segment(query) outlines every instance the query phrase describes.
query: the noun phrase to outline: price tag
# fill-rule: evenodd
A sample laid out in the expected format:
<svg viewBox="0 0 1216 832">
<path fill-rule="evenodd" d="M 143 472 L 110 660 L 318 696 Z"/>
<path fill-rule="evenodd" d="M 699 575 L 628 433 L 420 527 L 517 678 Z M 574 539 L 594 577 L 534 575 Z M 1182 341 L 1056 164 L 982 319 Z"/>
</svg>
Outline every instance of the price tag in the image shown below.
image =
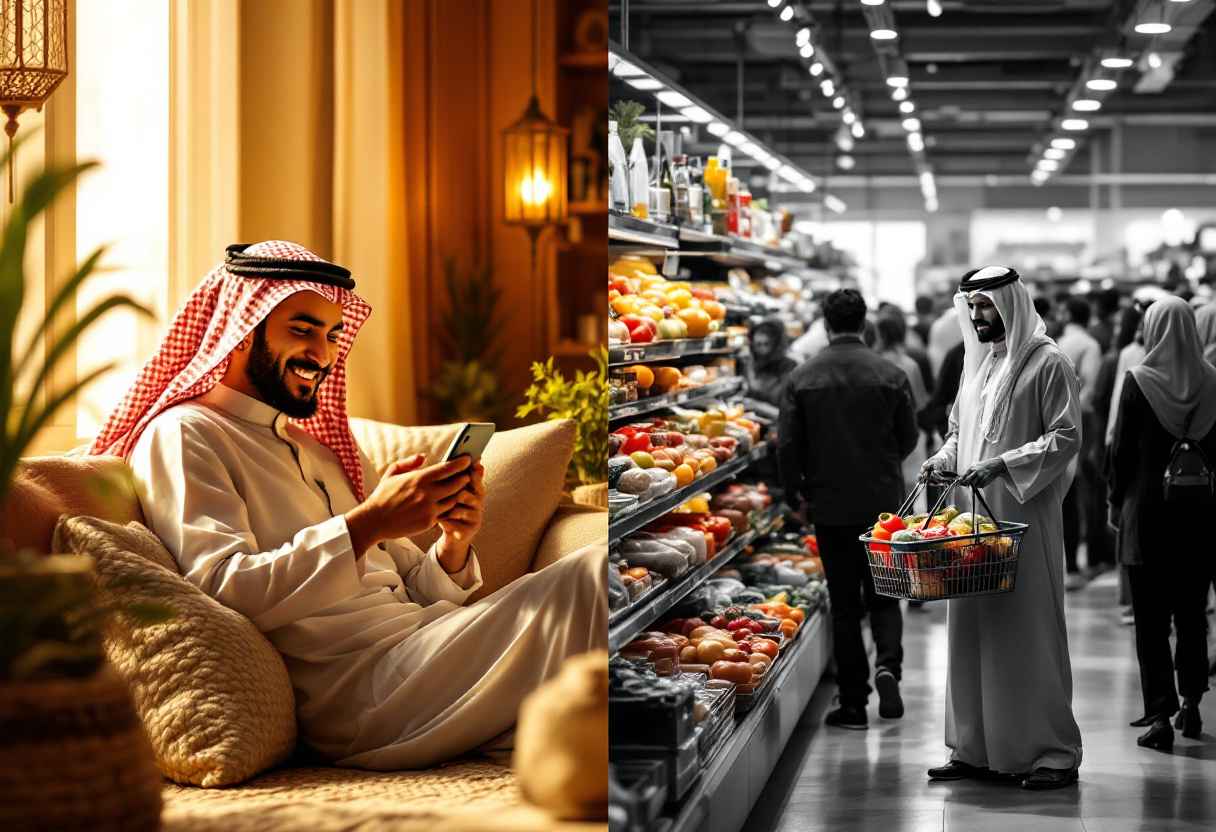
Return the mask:
<svg viewBox="0 0 1216 832">
<path fill-rule="evenodd" d="M 640 347 L 627 347 L 623 349 L 623 356 L 622 360 L 625 362 L 638 361 L 644 360 L 646 352 L 644 348 Z"/>
</svg>

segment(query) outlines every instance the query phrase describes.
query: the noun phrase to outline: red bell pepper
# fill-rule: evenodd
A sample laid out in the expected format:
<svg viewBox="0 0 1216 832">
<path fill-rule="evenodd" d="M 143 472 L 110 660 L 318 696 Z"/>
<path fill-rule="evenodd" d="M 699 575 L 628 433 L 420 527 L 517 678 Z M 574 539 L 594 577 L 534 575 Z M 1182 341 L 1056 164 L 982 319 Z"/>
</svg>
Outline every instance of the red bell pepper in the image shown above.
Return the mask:
<svg viewBox="0 0 1216 832">
<path fill-rule="evenodd" d="M 906 528 L 905 522 L 899 515 L 888 513 L 881 513 L 878 519 L 877 525 L 880 526 L 890 533 Z"/>
<path fill-rule="evenodd" d="M 628 438 L 622 448 L 622 454 L 631 454 L 638 451 L 642 451 L 649 452 L 652 448 L 650 434 L 639 432 Z"/>
<path fill-rule="evenodd" d="M 883 541 L 890 540 L 892 532 L 877 523 L 871 531 L 871 538 L 875 541 Z M 890 553 L 890 545 L 883 543 L 871 543 L 870 547 L 872 551 L 882 553 Z"/>
</svg>

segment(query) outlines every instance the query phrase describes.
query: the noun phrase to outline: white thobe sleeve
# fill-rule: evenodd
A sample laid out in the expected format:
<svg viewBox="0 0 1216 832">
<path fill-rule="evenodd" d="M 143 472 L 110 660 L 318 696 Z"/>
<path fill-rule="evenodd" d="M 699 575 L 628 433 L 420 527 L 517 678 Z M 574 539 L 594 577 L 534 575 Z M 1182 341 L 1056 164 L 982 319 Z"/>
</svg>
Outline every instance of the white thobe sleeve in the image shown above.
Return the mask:
<svg viewBox="0 0 1216 832">
<path fill-rule="evenodd" d="M 264 552 L 251 530 L 246 505 L 203 428 L 186 420 L 162 420 L 149 427 L 136 445 L 129 461 L 142 488 L 141 501 L 147 524 L 174 556 L 187 579 L 216 600 L 248 617 L 261 631 L 270 631 L 316 613 L 359 594 L 362 584 L 344 515 L 339 515 L 300 530 L 288 543 Z"/>
<path fill-rule="evenodd" d="M 1025 504 L 1065 473 L 1080 449 L 1082 437 L 1081 429 L 1082 417 L 1077 377 L 1070 364 L 1061 354 L 1049 353 L 1039 368 L 1034 389 L 1038 399 L 1038 413 L 1024 412 L 1025 418 L 1038 418 L 1044 427 L 1044 433 L 1038 438 L 1000 454 L 1008 469 L 1008 475 L 1004 479 L 1012 494 L 1019 503 Z M 1023 413 L 1015 412 L 1015 418 Z"/>
<path fill-rule="evenodd" d="M 396 539 L 383 542 L 385 548 L 392 558 L 412 600 L 423 606 L 442 600 L 460 605 L 483 584 L 482 575 L 475 548 L 471 547 L 464 567 L 456 573 L 448 573 L 439 562 L 435 543 L 426 554 L 409 539 Z"/>
<path fill-rule="evenodd" d="M 946 470 L 957 471 L 957 458 L 959 423 L 959 395 L 956 395 L 948 420 L 948 434 L 943 445 L 933 457 L 943 462 Z M 960 393 L 962 388 L 960 383 Z"/>
</svg>

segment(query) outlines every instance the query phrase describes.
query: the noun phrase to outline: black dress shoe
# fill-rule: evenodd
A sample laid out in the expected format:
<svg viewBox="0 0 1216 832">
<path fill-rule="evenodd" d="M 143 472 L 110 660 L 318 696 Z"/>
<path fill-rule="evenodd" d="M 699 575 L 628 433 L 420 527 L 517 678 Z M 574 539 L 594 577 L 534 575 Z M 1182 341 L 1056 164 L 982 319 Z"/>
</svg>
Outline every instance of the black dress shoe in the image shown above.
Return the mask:
<svg viewBox="0 0 1216 832">
<path fill-rule="evenodd" d="M 1153 724 L 1158 718 L 1158 716 L 1146 714 L 1138 719 L 1130 722 L 1128 726 L 1135 727 L 1147 727 Z"/>
<path fill-rule="evenodd" d="M 1022 788 L 1030 790 L 1046 790 L 1062 788 L 1075 784 L 1078 780 L 1078 772 L 1076 768 L 1060 769 L 1041 767 L 1035 769 L 1022 780 Z"/>
<path fill-rule="evenodd" d="M 847 705 L 843 705 L 837 709 L 827 714 L 824 721 L 826 725 L 854 730 L 865 730 L 868 726 L 868 720 L 864 708 Z"/>
<path fill-rule="evenodd" d="M 879 697 L 879 716 L 885 719 L 898 719 L 904 715 L 904 707 L 899 690 L 899 684 L 891 670 L 881 669 L 875 674 L 875 684 Z"/>
<path fill-rule="evenodd" d="M 1197 703 L 1184 703 L 1178 714 L 1174 723 L 1174 727 L 1180 730 L 1183 736 L 1190 739 L 1198 738 L 1202 731 L 1202 722 Z"/>
<path fill-rule="evenodd" d="M 987 767 L 977 767 L 961 761 L 953 760 L 942 766 L 929 769 L 927 773 L 931 780 L 993 779 L 998 774 Z"/>
<path fill-rule="evenodd" d="M 1154 722 L 1147 732 L 1138 737 L 1137 742 L 1139 746 L 1161 751 L 1171 751 L 1174 743 L 1174 732 L 1167 718 L 1160 718 Z"/>
</svg>

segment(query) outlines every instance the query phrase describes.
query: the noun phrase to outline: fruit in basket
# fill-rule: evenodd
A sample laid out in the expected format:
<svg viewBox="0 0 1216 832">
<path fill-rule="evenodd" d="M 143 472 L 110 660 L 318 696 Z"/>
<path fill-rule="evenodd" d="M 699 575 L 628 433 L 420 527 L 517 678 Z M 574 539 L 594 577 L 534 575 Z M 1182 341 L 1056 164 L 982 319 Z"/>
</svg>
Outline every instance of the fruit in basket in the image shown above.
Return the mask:
<svg viewBox="0 0 1216 832">
<path fill-rule="evenodd" d="M 871 537 L 873 541 L 870 545 L 871 551 L 881 553 L 890 553 L 890 546 L 882 541 L 889 541 L 892 533 L 880 525 L 876 524 L 871 530 Z"/>
<path fill-rule="evenodd" d="M 687 326 L 689 338 L 702 338 L 709 335 L 711 319 L 710 314 L 699 308 L 689 307 L 679 311 L 678 316 Z"/>
<path fill-rule="evenodd" d="M 890 539 L 892 543 L 901 543 L 916 542 L 923 539 L 921 534 L 917 529 L 903 528 L 892 533 Z"/>
<path fill-rule="evenodd" d="M 936 525 L 923 530 L 921 534 L 923 540 L 932 540 L 945 538 L 951 536 L 947 527 L 943 525 Z"/>
<path fill-rule="evenodd" d="M 923 514 L 918 514 L 910 515 L 903 517 L 906 528 L 920 528 L 929 517 L 928 513 Z"/>
<path fill-rule="evenodd" d="M 894 533 L 905 528 L 906 525 L 901 516 L 890 513 L 881 513 L 877 521 L 877 525 L 885 529 L 889 532 Z"/>
<path fill-rule="evenodd" d="M 961 521 L 957 518 L 948 524 L 947 529 L 950 535 L 957 536 L 967 536 L 972 534 L 974 530 L 971 524 L 965 521 Z"/>
</svg>

